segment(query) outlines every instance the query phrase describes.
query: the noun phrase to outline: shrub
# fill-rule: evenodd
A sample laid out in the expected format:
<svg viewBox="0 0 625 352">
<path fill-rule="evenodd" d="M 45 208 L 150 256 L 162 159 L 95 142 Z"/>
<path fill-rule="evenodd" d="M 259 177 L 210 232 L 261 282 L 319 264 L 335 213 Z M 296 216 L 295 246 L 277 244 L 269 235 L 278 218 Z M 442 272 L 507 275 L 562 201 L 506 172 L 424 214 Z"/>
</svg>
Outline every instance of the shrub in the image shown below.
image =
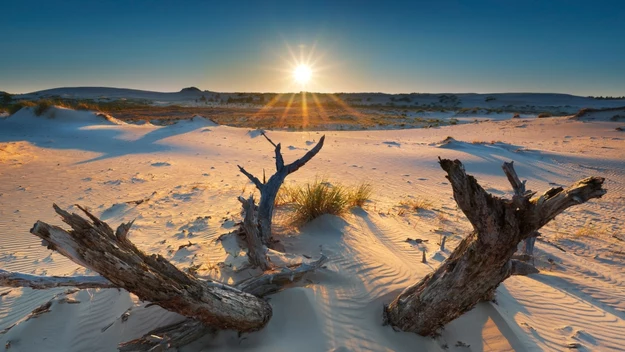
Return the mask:
<svg viewBox="0 0 625 352">
<path fill-rule="evenodd" d="M 364 182 L 354 187 L 346 187 L 341 184 L 332 184 L 324 179 L 317 179 L 313 182 L 302 186 L 289 186 L 283 185 L 280 189 L 277 196 L 275 206 L 290 204 L 293 212 L 292 217 L 293 222 L 297 224 L 303 224 L 312 220 L 324 214 L 341 215 L 353 207 L 361 207 L 370 199 L 373 189 L 371 184 Z"/>
<path fill-rule="evenodd" d="M 364 182 L 352 189 L 348 189 L 348 201 L 350 206 L 355 207 L 361 207 L 369 200 L 371 196 L 373 191 L 373 185 Z"/>
<path fill-rule="evenodd" d="M 413 211 L 426 210 L 428 210 L 432 208 L 432 203 L 429 201 L 425 199 L 419 198 L 414 198 L 416 199 L 404 200 L 400 202 L 400 206 L 403 208 L 407 208 Z"/>
<path fill-rule="evenodd" d="M 449 121 L 450 125 L 456 125 L 458 123 L 458 119 L 454 118 L 451 118 Z"/>
<path fill-rule="evenodd" d="M 40 116 L 50 109 L 53 105 L 54 105 L 52 101 L 48 100 L 40 100 L 36 105 L 34 109 L 34 112 L 36 116 Z"/>
<path fill-rule="evenodd" d="M 33 107 L 37 105 L 33 102 L 29 101 L 19 101 L 19 102 L 12 104 L 7 107 L 7 109 L 10 115 L 14 114 L 15 113 L 24 107 Z"/>
<path fill-rule="evenodd" d="M 540 113 L 537 117 L 539 118 L 543 118 L 552 117 L 552 114 L 548 112 L 544 112 Z"/>
<path fill-rule="evenodd" d="M 574 234 L 574 237 L 591 237 L 595 238 L 605 236 L 607 231 L 606 230 L 606 229 L 595 225 L 591 223 L 587 223 L 582 227 L 577 230 Z"/>
<path fill-rule="evenodd" d="M 333 185 L 324 180 L 316 180 L 311 184 L 302 187 L 292 189 L 291 193 L 294 209 L 293 219 L 295 223 L 303 224 L 325 214 L 342 215 L 349 207 L 349 194 L 341 184 Z"/>
</svg>

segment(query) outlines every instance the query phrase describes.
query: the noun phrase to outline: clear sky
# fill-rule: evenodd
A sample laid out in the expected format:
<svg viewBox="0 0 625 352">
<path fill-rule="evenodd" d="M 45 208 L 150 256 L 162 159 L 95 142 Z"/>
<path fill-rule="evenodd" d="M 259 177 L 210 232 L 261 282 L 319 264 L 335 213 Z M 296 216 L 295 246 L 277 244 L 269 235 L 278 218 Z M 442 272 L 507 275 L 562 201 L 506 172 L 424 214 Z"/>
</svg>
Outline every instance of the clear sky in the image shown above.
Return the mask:
<svg viewBox="0 0 625 352">
<path fill-rule="evenodd" d="M 105 1 L 1 0 L 0 5 L 0 90 L 17 93 L 64 86 L 108 86 L 163 91 L 176 91 L 189 86 L 216 91 L 286 92 L 303 90 L 326 92 L 557 92 L 584 95 L 625 95 L 625 1 L 528 0 L 456 1 L 227 1 Z M 300 55 L 312 62 L 313 78 L 304 88 L 293 83 L 292 70 Z"/>
</svg>

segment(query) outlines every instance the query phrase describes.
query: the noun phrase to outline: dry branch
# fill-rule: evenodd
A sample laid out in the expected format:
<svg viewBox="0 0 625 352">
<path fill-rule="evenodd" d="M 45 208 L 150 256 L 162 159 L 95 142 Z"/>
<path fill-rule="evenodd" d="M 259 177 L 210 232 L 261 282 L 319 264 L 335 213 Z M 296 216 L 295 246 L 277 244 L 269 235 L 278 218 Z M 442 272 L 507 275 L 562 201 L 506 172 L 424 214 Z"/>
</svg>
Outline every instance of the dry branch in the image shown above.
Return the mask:
<svg viewBox="0 0 625 352">
<path fill-rule="evenodd" d="M 327 262 L 328 258 L 323 254 L 318 260 L 310 263 L 303 263 L 294 267 L 280 268 L 273 271 L 267 272 L 258 277 L 253 277 L 240 282 L 234 286 L 245 292 L 261 297 L 277 292 L 284 288 L 285 286 L 298 281 L 306 274 L 314 271 L 320 268 Z"/>
<path fill-rule="evenodd" d="M 73 230 L 67 230 L 38 221 L 30 232 L 43 239 L 48 248 L 55 250 L 73 261 L 98 273 L 115 285 L 137 295 L 140 299 L 150 301 L 166 309 L 198 320 L 211 327 L 222 329 L 232 329 L 240 331 L 252 331 L 262 328 L 270 319 L 272 311 L 268 303 L 254 296 L 231 287 L 196 279 L 179 270 L 160 255 L 147 255 L 138 249 L 124 236 L 117 236 L 113 229 L 84 209 L 91 222 L 76 214 L 71 214 L 54 205 L 56 211 Z M 116 233 L 127 233 L 127 225 L 122 224 Z"/>
<path fill-rule="evenodd" d="M 520 241 L 535 237 L 540 228 L 567 208 L 602 196 L 607 192 L 602 187 L 604 179 L 599 177 L 591 177 L 578 181 L 566 189 L 554 188 L 533 199 L 534 192 L 525 190 L 525 183 L 519 180 L 512 163 L 505 163 L 503 169 L 515 192 L 511 201 L 488 194 L 478 183 L 474 177 L 467 175 L 461 162 L 457 160 L 440 159 L 440 164 L 452 186 L 455 201 L 474 227 L 474 231 L 463 239 L 447 260 L 437 270 L 403 291 L 398 297 L 385 308 L 385 318 L 388 323 L 402 330 L 414 332 L 425 336 L 436 334 L 437 330 L 472 308 L 482 300 L 493 296 L 498 285 L 512 274 L 524 275 L 533 272 L 527 264 L 511 260 Z"/>
<path fill-rule="evenodd" d="M 322 136 L 317 144 L 302 157 L 289 164 L 285 165 L 281 150 L 281 143 L 275 144 L 263 131 L 262 135 L 266 138 L 268 142 L 274 146 L 274 150 L 276 162 L 276 171 L 267 181 L 264 176 L 262 182 L 256 177 L 243 168 L 242 166 L 238 165 L 240 171 L 254 184 L 261 194 L 257 216 L 257 221 L 259 225 L 260 235 L 259 237 L 264 246 L 271 247 L 273 240 L 271 231 L 271 227 L 274 207 L 276 197 L 279 190 L 286 177 L 303 166 L 315 156 L 320 151 L 324 144 L 325 136 Z"/>
<path fill-rule="evenodd" d="M 0 284 L 13 287 L 29 287 L 40 289 L 63 286 L 72 286 L 80 288 L 123 288 L 137 295 L 140 299 L 150 301 L 164 308 L 189 317 L 181 322 L 153 330 L 139 339 L 120 344 L 121 351 L 152 351 L 156 348 L 174 348 L 182 346 L 218 329 L 233 329 L 241 332 L 257 330 L 266 324 L 272 313 L 271 306 L 260 297 L 276 292 L 301 279 L 307 274 L 321 267 L 328 259 L 324 256 L 314 262 L 268 271 L 261 276 L 245 280 L 233 287 L 222 283 L 194 278 L 179 270 L 159 255 L 146 255 L 134 246 L 127 238 L 131 223 L 121 224 L 116 231 L 80 206 L 91 222 L 76 214 L 71 214 L 54 205 L 55 210 L 73 229 L 69 231 L 38 221 L 30 232 L 43 239 L 43 244 L 67 257 L 71 260 L 102 275 L 97 276 L 47 277 L 0 271 Z M 243 199 L 243 203 L 248 205 L 248 209 L 254 209 L 254 204 Z"/>
<path fill-rule="evenodd" d="M 40 276 L 11 272 L 0 270 L 0 286 L 15 287 L 29 287 L 33 289 L 46 289 L 60 287 L 74 287 L 83 289 L 88 288 L 112 288 L 117 287 L 102 276 L 70 276 L 66 277 L 60 276 Z"/>
</svg>

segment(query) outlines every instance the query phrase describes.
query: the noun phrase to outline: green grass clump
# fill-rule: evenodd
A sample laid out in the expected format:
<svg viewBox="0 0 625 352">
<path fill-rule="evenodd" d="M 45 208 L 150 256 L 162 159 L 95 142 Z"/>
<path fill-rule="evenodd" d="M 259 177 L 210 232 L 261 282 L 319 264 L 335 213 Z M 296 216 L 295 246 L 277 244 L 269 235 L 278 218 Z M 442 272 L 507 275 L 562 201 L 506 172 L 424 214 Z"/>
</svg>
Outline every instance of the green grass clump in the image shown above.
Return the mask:
<svg viewBox="0 0 625 352">
<path fill-rule="evenodd" d="M 342 185 L 332 185 L 324 180 L 315 180 L 312 184 L 308 184 L 302 187 L 293 189 L 292 193 L 294 210 L 293 219 L 295 223 L 306 223 L 324 214 L 341 215 L 346 212 L 349 207 L 349 197 L 348 193 Z"/>
<path fill-rule="evenodd" d="M 16 101 L 18 102 L 13 102 L 6 104 L 4 104 L 0 105 L 0 109 L 1 111 L 5 111 L 9 113 L 9 115 L 15 114 L 18 111 L 24 107 L 33 107 L 37 104 L 31 101 Z"/>
<path fill-rule="evenodd" d="M 363 182 L 357 186 L 352 189 L 348 189 L 348 202 L 350 206 L 355 207 L 362 207 L 370 199 L 373 192 L 373 187 L 370 183 Z"/>
<path fill-rule="evenodd" d="M 316 179 L 314 182 L 299 186 L 282 186 L 277 196 L 275 204 L 278 206 L 287 204 L 291 206 L 293 223 L 298 224 L 304 224 L 324 214 L 341 215 L 348 211 L 351 207 L 361 207 L 370 199 L 373 189 L 372 185 L 368 183 L 362 183 L 354 187 L 346 187 L 339 183 L 333 184 L 324 179 Z"/>
<path fill-rule="evenodd" d="M 54 104 L 52 101 L 48 100 L 40 100 L 36 105 L 34 108 L 34 112 L 36 116 L 40 116 L 42 115 L 51 108 Z"/>
</svg>

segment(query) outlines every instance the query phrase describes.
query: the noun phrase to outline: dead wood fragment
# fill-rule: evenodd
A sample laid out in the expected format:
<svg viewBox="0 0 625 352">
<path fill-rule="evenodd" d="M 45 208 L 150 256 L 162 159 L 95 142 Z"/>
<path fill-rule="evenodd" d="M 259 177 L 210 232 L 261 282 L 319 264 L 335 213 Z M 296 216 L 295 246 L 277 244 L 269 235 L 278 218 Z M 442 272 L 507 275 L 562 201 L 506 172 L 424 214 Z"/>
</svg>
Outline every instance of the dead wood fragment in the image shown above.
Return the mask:
<svg viewBox="0 0 625 352">
<path fill-rule="evenodd" d="M 536 231 L 569 207 L 581 204 L 591 199 L 601 197 L 607 192 L 602 187 L 604 179 L 600 177 L 591 177 L 580 180 L 565 189 L 561 187 L 553 188 L 534 198 L 535 192 L 525 190 L 525 183 L 519 180 L 512 163 L 504 163 L 503 169 L 515 193 L 511 200 L 499 198 L 488 193 L 480 186 L 475 178 L 467 174 L 461 162 L 457 160 L 439 159 L 440 164 L 452 186 L 455 201 L 473 226 L 474 231 L 465 237 L 439 268 L 415 284 L 407 288 L 385 308 L 385 321 L 401 330 L 414 332 L 424 336 L 437 334 L 438 329 L 468 311 L 485 298 L 493 298 L 497 286 L 512 274 L 526 275 L 535 272 L 530 265 L 512 259 L 519 243 L 528 238 L 536 238 Z"/>
</svg>

